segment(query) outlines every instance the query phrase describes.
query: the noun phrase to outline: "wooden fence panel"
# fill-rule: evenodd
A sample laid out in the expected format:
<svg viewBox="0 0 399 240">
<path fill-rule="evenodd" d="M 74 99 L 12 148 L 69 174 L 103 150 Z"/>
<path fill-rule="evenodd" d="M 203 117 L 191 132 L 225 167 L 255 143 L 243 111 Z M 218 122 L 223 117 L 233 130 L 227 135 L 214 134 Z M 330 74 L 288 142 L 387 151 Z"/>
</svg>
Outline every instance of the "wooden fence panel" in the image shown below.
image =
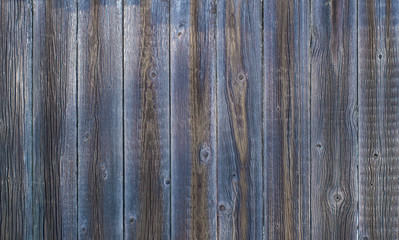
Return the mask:
<svg viewBox="0 0 399 240">
<path fill-rule="evenodd" d="M 0 239 L 32 239 L 32 181 L 32 84 L 32 7 L 30 1 L 21 1 L 0 0 L 0 7 L 0 166 Z"/>
<path fill-rule="evenodd" d="M 357 214 L 358 194 L 357 175 L 358 153 L 357 124 L 357 31 L 356 23 L 357 9 L 357 0 L 339 0 L 335 1 L 313 0 L 311 4 L 311 49 L 310 53 L 311 63 L 311 120 L 310 124 L 311 132 L 311 213 L 312 239 L 357 239 Z"/>
<path fill-rule="evenodd" d="M 263 94 L 264 98 L 264 167 L 265 227 L 265 239 L 310 239 L 310 234 L 310 123 L 310 109 L 309 52 L 310 38 L 308 26 L 309 22 L 309 2 L 293 0 L 287 1 L 274 0 L 275 1 L 264 1 L 264 73 L 265 85 Z"/>
<path fill-rule="evenodd" d="M 171 0 L 171 49 L 171 132 L 172 188 L 171 208 L 172 212 L 172 226 L 171 235 L 172 239 L 215 239 L 217 222 L 216 213 L 216 104 L 216 51 L 215 47 L 216 1 L 212 0 L 199 1 L 193 0 Z"/>
<path fill-rule="evenodd" d="M 378 1 L 359 1 L 358 37 L 359 81 L 359 144 L 360 148 L 359 155 L 359 180 L 360 184 L 359 201 L 359 239 L 399 239 L 399 233 L 398 223 L 399 219 L 399 177 L 399 161 L 398 156 L 399 145 L 398 141 L 399 137 L 399 111 L 398 107 L 399 95 L 398 89 L 399 85 L 398 72 L 398 49 L 399 44 L 397 34 L 399 27 L 398 22 L 399 2 L 390 0 Z"/>
<path fill-rule="evenodd" d="M 220 239 L 261 239 L 263 229 L 262 144 L 262 32 L 262 10 L 261 1 L 218 0 L 217 25 L 217 127 L 218 152 L 217 156 L 218 196 L 218 233 Z"/>
<path fill-rule="evenodd" d="M 80 239 L 123 239 L 123 126 L 122 117 L 123 83 L 122 18 L 122 2 L 116 1 L 79 0 L 78 5 L 78 121 L 78 155 L 79 159 L 78 174 L 78 234 Z"/>
<path fill-rule="evenodd" d="M 169 91 L 169 2 L 161 0 L 124 1 L 124 141 L 125 157 L 124 161 L 125 171 L 125 215 L 124 222 L 126 239 L 170 239 L 170 170 Z"/>
</svg>

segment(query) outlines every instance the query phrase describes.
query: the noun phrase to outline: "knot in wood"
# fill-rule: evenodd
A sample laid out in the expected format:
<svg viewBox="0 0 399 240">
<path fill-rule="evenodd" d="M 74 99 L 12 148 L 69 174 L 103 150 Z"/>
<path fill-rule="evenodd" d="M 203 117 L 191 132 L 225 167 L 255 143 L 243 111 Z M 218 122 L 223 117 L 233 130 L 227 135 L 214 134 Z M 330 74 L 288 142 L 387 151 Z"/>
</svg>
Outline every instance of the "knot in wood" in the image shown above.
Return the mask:
<svg viewBox="0 0 399 240">
<path fill-rule="evenodd" d="M 200 161 L 203 163 L 205 163 L 209 161 L 210 157 L 210 149 L 205 142 L 201 147 L 200 150 Z"/>
</svg>

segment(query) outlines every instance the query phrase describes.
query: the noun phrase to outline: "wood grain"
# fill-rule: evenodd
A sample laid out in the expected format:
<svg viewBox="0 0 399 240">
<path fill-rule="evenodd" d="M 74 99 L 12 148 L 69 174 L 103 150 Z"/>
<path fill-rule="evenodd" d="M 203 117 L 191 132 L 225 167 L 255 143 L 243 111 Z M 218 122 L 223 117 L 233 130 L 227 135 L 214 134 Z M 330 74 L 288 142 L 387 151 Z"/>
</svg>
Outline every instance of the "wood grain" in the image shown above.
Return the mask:
<svg viewBox="0 0 399 240">
<path fill-rule="evenodd" d="M 32 239 L 32 193 L 31 189 L 32 155 L 32 34 L 32 10 L 30 1 L 18 1 L 0 0 L 0 7 L 0 165 L 0 239 Z"/>
<path fill-rule="evenodd" d="M 339 0 L 335 1 L 313 0 L 311 8 L 311 50 L 310 54 L 311 62 L 311 159 L 312 164 L 311 173 L 311 195 L 312 239 L 356 239 L 356 225 L 358 197 L 357 174 L 358 155 L 357 122 L 357 38 L 356 30 L 357 0 Z"/>
<path fill-rule="evenodd" d="M 309 50 L 310 38 L 308 26 L 309 22 L 309 2 L 293 0 L 287 1 L 264 1 L 264 69 L 265 73 L 264 108 L 264 160 L 265 232 L 265 239 L 310 239 L 310 154 L 309 150 L 310 144 L 310 111 Z"/>
<path fill-rule="evenodd" d="M 399 239 L 398 223 L 399 219 L 398 209 L 399 205 L 398 176 L 398 130 L 399 112 L 396 106 L 399 100 L 398 89 L 399 84 L 398 75 L 398 38 L 395 33 L 399 30 L 398 19 L 399 3 L 395 1 L 369 1 L 359 1 L 358 37 L 359 81 L 359 139 L 360 151 L 359 172 L 360 176 L 359 217 L 359 239 Z"/>
<path fill-rule="evenodd" d="M 215 0 L 209 0 L 202 1 L 192 0 L 178 1 L 174 0 L 171 3 L 171 128 L 172 184 L 172 239 L 216 239 L 216 233 L 216 140 L 216 60 L 215 37 L 216 17 Z"/>
<path fill-rule="evenodd" d="M 262 10 L 260 1 L 223 0 L 218 2 L 217 23 L 218 28 L 217 35 L 217 131 L 218 153 L 217 157 L 218 195 L 218 234 L 220 239 L 261 239 L 263 226 L 262 169 L 262 50 L 261 46 L 262 40 L 261 30 L 262 22 Z"/>
<path fill-rule="evenodd" d="M 169 103 L 169 2 L 160 0 L 124 1 L 124 94 L 125 98 L 124 111 L 124 138 L 125 160 L 125 235 L 126 239 L 170 239 L 170 176 Z"/>
<path fill-rule="evenodd" d="M 76 1 L 66 1 L 49 0 L 45 1 L 34 0 L 33 29 L 33 61 L 33 177 L 33 210 L 34 216 L 33 239 L 76 239 L 77 235 L 77 177 L 76 173 L 77 159 L 76 136 L 77 132 L 76 105 L 76 37 L 77 24 L 76 13 Z"/>
<path fill-rule="evenodd" d="M 123 109 L 123 92 L 122 85 L 123 81 L 122 20 L 122 5 L 120 1 L 78 0 L 78 7 L 78 122 L 78 155 L 79 159 L 78 174 L 78 235 L 80 239 L 123 239 L 123 121 L 122 117 Z"/>
</svg>

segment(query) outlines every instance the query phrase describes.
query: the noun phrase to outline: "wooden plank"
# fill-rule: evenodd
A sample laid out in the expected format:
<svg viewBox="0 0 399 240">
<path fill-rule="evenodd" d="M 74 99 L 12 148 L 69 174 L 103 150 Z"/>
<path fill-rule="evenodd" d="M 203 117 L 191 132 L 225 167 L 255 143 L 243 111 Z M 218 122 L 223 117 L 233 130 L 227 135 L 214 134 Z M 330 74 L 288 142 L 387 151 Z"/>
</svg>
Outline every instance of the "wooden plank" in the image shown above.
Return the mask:
<svg viewBox="0 0 399 240">
<path fill-rule="evenodd" d="M 171 231 L 172 239 L 216 239 L 216 227 L 217 223 L 216 210 L 216 101 L 216 51 L 215 47 L 216 9 L 215 0 L 198 1 L 194 0 L 171 0 L 171 124 L 171 139 L 172 189 L 171 203 L 172 213 Z"/>
<path fill-rule="evenodd" d="M 218 191 L 218 233 L 220 239 L 261 239 L 263 226 L 262 169 L 262 52 L 261 44 L 262 40 L 261 30 L 262 22 L 262 12 L 261 1 L 221 0 L 218 5 L 217 20 L 218 29 L 217 34 L 217 87 L 218 131 L 217 135 L 218 149 L 217 161 Z"/>
<path fill-rule="evenodd" d="M 357 0 L 339 0 L 335 1 L 313 0 L 311 10 L 311 50 L 310 54 L 311 60 L 311 156 L 312 160 L 311 195 L 312 239 L 356 239 L 358 194 L 357 175 L 358 153 L 357 128 L 357 36 L 356 32 Z"/>
<path fill-rule="evenodd" d="M 264 58 L 265 76 L 264 105 L 264 160 L 265 232 L 265 239 L 310 239 L 310 122 L 310 102 L 309 59 L 308 55 L 310 42 L 309 27 L 309 2 L 292 0 L 288 1 L 273 0 L 264 2 Z"/>
<path fill-rule="evenodd" d="M 0 239 L 32 239 L 32 219 L 31 215 L 32 209 L 31 187 L 32 157 L 32 46 L 32 10 L 30 1 L 20 1 L 0 0 L 0 7 L 0 165 Z"/>
<path fill-rule="evenodd" d="M 170 239 L 170 170 L 169 83 L 169 2 L 161 0 L 130 0 L 124 2 L 124 113 L 125 185 L 125 215 L 124 222 L 126 239 Z"/>
<path fill-rule="evenodd" d="M 76 9 L 76 2 L 72 0 L 67 1 L 55 0 L 34 0 L 33 27 L 33 108 L 33 212 L 34 221 L 33 232 L 34 239 L 76 239 L 77 205 L 77 182 L 76 167 L 77 163 L 76 92 L 76 32 L 77 28 Z"/>
<path fill-rule="evenodd" d="M 358 55 L 359 63 L 358 67 L 359 77 L 359 128 L 360 160 L 359 165 L 360 185 L 359 208 L 359 239 L 399 239 L 399 220 L 398 169 L 399 161 L 398 157 L 399 149 L 398 141 L 399 137 L 399 112 L 396 106 L 399 100 L 398 89 L 399 85 L 398 74 L 398 50 L 399 42 L 397 34 L 399 27 L 399 2 L 387 0 L 379 1 L 359 1 L 358 38 L 359 51 Z"/>
<path fill-rule="evenodd" d="M 123 105 L 123 89 L 122 14 L 122 6 L 121 1 L 78 0 L 78 7 L 78 122 L 78 155 L 79 159 L 78 174 L 78 235 L 80 239 L 123 239 L 123 127 L 122 123 Z"/>
</svg>

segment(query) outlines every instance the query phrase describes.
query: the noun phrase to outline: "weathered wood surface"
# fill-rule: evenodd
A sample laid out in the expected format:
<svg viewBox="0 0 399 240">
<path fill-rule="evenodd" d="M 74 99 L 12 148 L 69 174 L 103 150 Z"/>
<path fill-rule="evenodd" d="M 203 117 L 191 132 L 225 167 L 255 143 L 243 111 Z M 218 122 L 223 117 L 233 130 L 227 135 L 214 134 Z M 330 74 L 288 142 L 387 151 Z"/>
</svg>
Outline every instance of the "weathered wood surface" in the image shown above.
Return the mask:
<svg viewBox="0 0 399 240">
<path fill-rule="evenodd" d="M 32 7 L 30 1 L 18 1 L 0 0 L 0 7 L 0 239 L 32 239 L 32 172 L 32 66 Z"/>
<path fill-rule="evenodd" d="M 217 230 L 216 203 L 216 110 L 216 52 L 215 45 L 216 9 L 214 0 L 199 1 L 195 0 L 171 0 L 171 47 L 170 51 L 171 55 L 171 157 L 172 197 L 171 202 L 172 220 L 171 239 L 216 239 Z"/>
<path fill-rule="evenodd" d="M 398 130 L 397 41 L 399 3 L 392 0 L 254 0 L 0 0 L 0 239 L 399 239 L 397 148 Z"/>
<path fill-rule="evenodd" d="M 147 1 L 124 1 L 124 128 L 125 170 L 124 174 L 125 192 L 125 213 L 124 222 L 126 239 L 170 239 L 170 178 L 169 99 L 169 2 L 160 0 Z"/>
<path fill-rule="evenodd" d="M 358 193 L 357 176 L 358 152 L 357 129 L 357 30 L 356 22 L 357 17 L 357 0 L 338 0 L 334 1 L 314 0 L 311 3 L 311 38 L 310 53 L 311 75 L 310 79 L 311 87 L 311 117 L 310 121 L 311 131 L 311 208 L 311 235 L 313 239 L 357 239 L 357 215 Z"/>
<path fill-rule="evenodd" d="M 33 177 L 32 181 L 33 191 L 33 239 L 57 239 L 61 238 L 73 239 L 77 237 L 76 227 L 77 211 L 77 177 L 76 173 L 77 159 L 76 136 L 77 132 L 76 105 L 76 33 L 77 29 L 76 18 L 76 2 L 72 0 L 68 1 L 55 0 L 49 1 L 34 0 L 33 23 L 33 137 Z"/>
<path fill-rule="evenodd" d="M 78 156 L 79 160 L 78 175 L 78 233 L 79 239 L 123 239 L 123 123 L 122 119 L 123 107 L 123 79 L 122 22 L 123 18 L 121 1 L 78 0 L 78 7 L 78 123 Z"/>
<path fill-rule="evenodd" d="M 310 154 L 309 149 L 310 145 L 310 127 L 309 123 L 310 111 L 309 50 L 309 3 L 305 1 L 275 1 L 265 1 L 264 14 L 264 77 L 265 81 L 264 100 L 264 165 L 265 177 L 263 181 L 264 185 L 265 207 L 265 239 L 310 239 Z"/>
<path fill-rule="evenodd" d="M 378 1 L 359 1 L 358 38 L 359 51 L 358 55 L 359 89 L 359 173 L 360 190 L 359 197 L 359 239 L 399 239 L 399 230 L 398 226 L 399 216 L 399 194 L 398 147 L 399 129 L 398 125 L 399 117 L 398 103 L 399 99 L 398 86 L 399 82 L 398 75 L 398 43 L 397 33 L 399 29 L 398 24 L 399 2 L 390 0 Z"/>
<path fill-rule="evenodd" d="M 217 113 L 217 151 L 218 233 L 220 239 L 261 239 L 263 230 L 262 165 L 262 39 L 262 10 L 260 1 L 223 0 L 218 2 L 217 17 Z"/>
</svg>

